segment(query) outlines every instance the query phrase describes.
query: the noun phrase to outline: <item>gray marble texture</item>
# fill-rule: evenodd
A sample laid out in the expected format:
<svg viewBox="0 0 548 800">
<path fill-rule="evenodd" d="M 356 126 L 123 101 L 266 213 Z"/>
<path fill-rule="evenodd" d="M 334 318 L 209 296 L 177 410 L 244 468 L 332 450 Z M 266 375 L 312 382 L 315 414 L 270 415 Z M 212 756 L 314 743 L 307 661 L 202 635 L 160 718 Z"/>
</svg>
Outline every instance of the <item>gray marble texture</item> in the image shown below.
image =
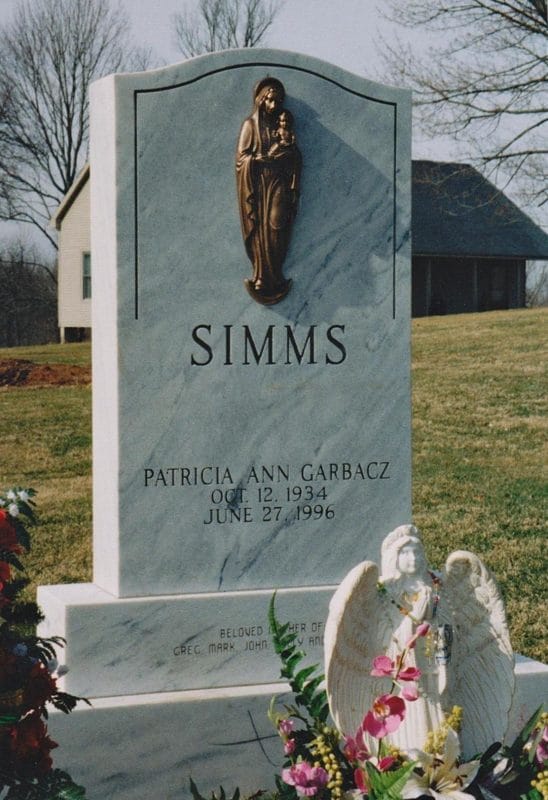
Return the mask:
<svg viewBox="0 0 548 800">
<path fill-rule="evenodd" d="M 206 797 L 223 785 L 230 797 L 238 784 L 246 797 L 259 787 L 274 787 L 274 774 L 282 767 L 283 757 L 278 736 L 265 714 L 271 697 L 282 690 L 279 684 L 236 689 L 217 689 L 93 700 L 92 708 L 81 706 L 68 717 L 59 712 L 52 712 L 48 725 L 49 733 L 60 745 L 55 754 L 55 766 L 69 771 L 74 780 L 85 786 L 88 800 L 179 800 L 190 797 L 189 778 L 193 779 Z"/>
<path fill-rule="evenodd" d="M 94 582 L 115 595 L 128 596 L 335 584 L 358 558 L 377 556 L 377 545 L 388 530 L 410 519 L 409 257 L 410 106 L 408 94 L 371 83 L 315 59 L 281 52 L 260 50 L 217 54 L 148 73 L 103 78 L 92 89 L 91 155 L 94 274 Z M 242 281 L 252 273 L 240 236 L 233 159 L 240 126 L 251 112 L 253 84 L 268 74 L 283 80 L 304 163 L 300 208 L 284 270 L 294 283 L 290 295 L 276 307 L 261 307 L 247 295 Z M 242 364 L 242 326 L 248 326 L 258 343 L 273 324 L 274 364 Z M 288 325 L 301 345 L 314 325 L 317 363 L 284 364 Z M 181 469 L 219 467 L 219 483 L 180 486 Z M 192 330 L 200 324 L 214 355 L 208 366 L 192 365 L 206 353 L 192 338 Z M 336 358 L 340 352 L 326 338 L 333 325 L 348 354 L 342 364 L 326 364 L 326 355 Z M 294 486 L 312 494 L 312 513 L 293 497 Z M 231 326 L 233 364 L 223 364 L 227 326 Z M 237 510 L 241 521 L 223 522 L 225 515 Z M 262 479 L 262 467 L 275 471 L 275 480 Z M 216 503 L 215 489 L 233 491 Z M 165 480 L 170 467 L 177 486 Z M 269 488 L 269 501 L 258 492 Z"/>
<path fill-rule="evenodd" d="M 54 753 L 56 766 L 67 770 L 86 787 L 89 800 L 179 800 L 190 797 L 189 776 L 193 778 L 206 797 L 221 784 L 230 792 L 239 784 L 244 796 L 262 788 L 273 788 L 274 776 L 282 761 L 280 741 L 265 715 L 271 696 L 282 692 L 288 687 L 278 684 L 242 688 L 220 689 L 94 700 L 92 708 L 80 706 L 70 717 L 54 711 L 50 716 L 49 727 L 51 735 L 61 745 Z M 507 742 L 511 740 L 536 708 L 548 690 L 548 667 L 518 656 L 516 667 L 516 690 Z"/>
<path fill-rule="evenodd" d="M 117 599 L 92 584 L 40 586 L 37 601 L 47 612 L 47 618 L 40 628 L 41 636 L 63 636 L 67 646 L 58 652 L 59 660 L 70 670 L 62 680 L 63 689 L 79 696 L 99 697 L 276 682 L 280 678 L 280 660 L 273 650 L 267 617 L 271 591 L 234 592 L 135 599 Z M 288 589 L 277 592 L 276 609 L 279 620 L 291 624 L 298 637 L 297 642 L 308 655 L 303 664 L 323 663 L 323 633 L 329 600 L 335 587 L 317 587 L 308 589 Z"/>
</svg>

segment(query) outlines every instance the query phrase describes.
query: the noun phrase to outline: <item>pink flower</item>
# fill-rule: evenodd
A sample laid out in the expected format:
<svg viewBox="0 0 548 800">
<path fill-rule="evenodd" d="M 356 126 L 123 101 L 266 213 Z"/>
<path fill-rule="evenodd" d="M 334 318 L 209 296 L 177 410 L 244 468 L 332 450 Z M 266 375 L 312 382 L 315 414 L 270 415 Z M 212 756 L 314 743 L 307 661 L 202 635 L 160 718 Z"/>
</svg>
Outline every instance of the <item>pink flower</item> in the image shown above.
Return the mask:
<svg viewBox="0 0 548 800">
<path fill-rule="evenodd" d="M 373 668 L 370 674 L 376 677 L 391 677 L 394 679 L 405 681 L 413 681 L 418 679 L 422 673 L 417 667 L 410 667 L 402 668 L 403 664 L 399 662 L 397 664 L 386 656 L 378 656 L 373 661 Z"/>
<path fill-rule="evenodd" d="M 377 657 L 373 661 L 373 668 L 370 674 L 376 677 L 392 677 L 395 667 L 394 663 L 388 656 L 382 655 Z"/>
<path fill-rule="evenodd" d="M 416 630 L 414 634 L 410 639 L 406 645 L 406 649 L 412 649 L 415 647 L 417 639 L 425 636 L 429 633 L 430 629 L 430 623 L 424 622 L 418 625 Z"/>
<path fill-rule="evenodd" d="M 548 727 L 545 726 L 544 728 L 542 737 L 537 746 L 535 754 L 537 761 L 542 767 L 548 758 Z"/>
<path fill-rule="evenodd" d="M 402 686 L 401 695 L 405 700 L 410 701 L 414 701 L 418 699 L 419 695 L 417 686 L 413 683 L 409 683 L 409 684 L 403 687 Z"/>
<path fill-rule="evenodd" d="M 363 721 L 362 726 L 365 731 L 374 737 L 380 739 L 393 732 L 399 728 L 405 716 L 405 703 L 401 698 L 393 695 L 386 694 L 379 697 L 373 702 L 373 707 L 366 715 Z"/>
<path fill-rule="evenodd" d="M 284 735 L 290 734 L 294 729 L 294 724 L 293 720 L 289 719 L 281 719 L 278 725 L 279 732 Z"/>
<path fill-rule="evenodd" d="M 345 740 L 344 753 L 348 760 L 352 762 L 361 761 L 367 761 L 370 757 L 370 753 L 364 739 L 364 731 L 361 725 L 354 737 L 345 736 Z"/>
<path fill-rule="evenodd" d="M 290 738 L 285 741 L 283 746 L 284 754 L 288 756 L 292 754 L 294 752 L 296 745 L 296 741 Z"/>
<path fill-rule="evenodd" d="M 407 681 L 416 681 L 421 675 L 421 670 L 415 667 L 407 667 L 401 670 L 400 671 L 397 676 L 398 680 Z"/>
<path fill-rule="evenodd" d="M 283 781 L 289 785 L 294 786 L 299 796 L 303 796 L 310 797 L 316 795 L 327 783 L 329 779 L 328 773 L 322 767 L 314 767 L 307 762 L 303 761 L 283 770 L 282 775 Z"/>
</svg>

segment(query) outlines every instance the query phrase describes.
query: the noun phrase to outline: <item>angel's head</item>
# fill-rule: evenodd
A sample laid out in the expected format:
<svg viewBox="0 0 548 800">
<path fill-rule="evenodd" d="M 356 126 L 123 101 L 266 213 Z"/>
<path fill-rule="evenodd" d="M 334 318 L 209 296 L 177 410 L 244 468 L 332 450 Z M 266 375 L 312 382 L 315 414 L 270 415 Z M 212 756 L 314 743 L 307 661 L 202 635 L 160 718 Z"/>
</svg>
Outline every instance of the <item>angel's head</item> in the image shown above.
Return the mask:
<svg viewBox="0 0 548 800">
<path fill-rule="evenodd" d="M 393 531 L 384 539 L 381 550 L 382 563 L 381 570 L 383 579 L 396 579 L 403 575 L 409 575 L 420 574 L 426 571 L 427 566 L 423 547 L 418 529 L 414 525 L 409 524 L 400 526 Z"/>
</svg>

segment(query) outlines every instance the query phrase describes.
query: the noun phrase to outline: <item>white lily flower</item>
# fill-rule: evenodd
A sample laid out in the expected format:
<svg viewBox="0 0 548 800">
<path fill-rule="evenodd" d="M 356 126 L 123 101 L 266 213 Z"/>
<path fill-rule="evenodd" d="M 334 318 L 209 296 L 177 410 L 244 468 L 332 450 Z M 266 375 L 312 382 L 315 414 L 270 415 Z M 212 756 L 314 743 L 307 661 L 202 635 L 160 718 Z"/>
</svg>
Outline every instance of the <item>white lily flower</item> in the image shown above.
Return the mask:
<svg viewBox="0 0 548 800">
<path fill-rule="evenodd" d="M 19 514 L 19 509 L 16 503 L 11 503 L 8 507 L 8 511 L 11 516 L 16 518 Z"/>
<path fill-rule="evenodd" d="M 419 750 L 410 751 L 409 756 L 412 760 L 417 761 L 423 774 L 412 773 L 407 782 L 402 792 L 402 797 L 406 800 L 413 800 L 422 796 L 431 797 L 437 800 L 474 800 L 473 795 L 463 791 L 474 779 L 479 767 L 480 761 L 471 761 L 458 766 L 457 761 L 460 752 L 458 737 L 455 731 L 449 727 L 443 754 L 432 755 Z"/>
<path fill-rule="evenodd" d="M 20 490 L 19 492 L 18 490 L 18 495 L 21 501 L 26 502 L 29 500 L 29 496 L 27 492 L 24 490 Z"/>
<path fill-rule="evenodd" d="M 11 489 L 7 492 L 7 496 L 6 494 L 8 500 L 15 500 L 16 498 L 16 493 Z"/>
<path fill-rule="evenodd" d="M 1 507 L 5 506 L 5 502 L 1 497 L 0 499 L 0 507 Z"/>
</svg>

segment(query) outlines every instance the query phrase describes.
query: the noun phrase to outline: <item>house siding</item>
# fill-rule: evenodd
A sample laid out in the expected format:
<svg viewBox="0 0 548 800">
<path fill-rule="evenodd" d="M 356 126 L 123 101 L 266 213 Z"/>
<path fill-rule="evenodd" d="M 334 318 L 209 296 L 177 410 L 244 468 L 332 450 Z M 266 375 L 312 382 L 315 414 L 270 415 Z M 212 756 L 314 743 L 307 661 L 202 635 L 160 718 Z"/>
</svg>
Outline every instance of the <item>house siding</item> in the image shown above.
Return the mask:
<svg viewBox="0 0 548 800">
<path fill-rule="evenodd" d="M 83 254 L 91 251 L 90 234 L 90 183 L 88 179 L 85 183 L 62 222 L 59 234 L 58 295 L 58 317 L 61 330 L 68 328 L 91 328 L 91 299 L 83 299 Z"/>
</svg>

